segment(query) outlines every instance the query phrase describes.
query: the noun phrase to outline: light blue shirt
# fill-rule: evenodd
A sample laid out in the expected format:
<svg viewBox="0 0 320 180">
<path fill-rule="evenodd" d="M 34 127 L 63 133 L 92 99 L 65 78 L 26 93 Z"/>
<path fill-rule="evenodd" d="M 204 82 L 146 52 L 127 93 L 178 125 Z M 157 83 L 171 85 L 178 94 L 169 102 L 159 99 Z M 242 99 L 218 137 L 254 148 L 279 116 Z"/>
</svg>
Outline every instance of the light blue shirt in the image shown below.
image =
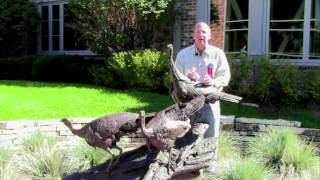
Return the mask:
<svg viewBox="0 0 320 180">
<path fill-rule="evenodd" d="M 202 54 L 198 53 L 194 45 L 185 48 L 181 50 L 178 54 L 176 59 L 175 64 L 177 68 L 182 74 L 186 75 L 193 71 L 193 68 L 201 77 L 196 81 L 203 82 L 204 78 L 208 71 L 208 65 L 213 63 L 213 86 L 217 88 L 220 92 L 224 86 L 227 86 L 230 80 L 230 71 L 228 62 L 224 52 L 220 49 L 211 45 L 208 46 Z"/>
</svg>

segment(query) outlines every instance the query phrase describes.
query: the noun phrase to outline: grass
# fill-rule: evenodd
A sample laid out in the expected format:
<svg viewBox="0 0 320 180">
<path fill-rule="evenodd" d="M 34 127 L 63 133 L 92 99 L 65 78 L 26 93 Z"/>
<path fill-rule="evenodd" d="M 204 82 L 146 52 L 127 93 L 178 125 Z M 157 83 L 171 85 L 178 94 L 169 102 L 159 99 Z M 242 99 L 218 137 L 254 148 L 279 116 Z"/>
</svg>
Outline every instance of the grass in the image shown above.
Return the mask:
<svg viewBox="0 0 320 180">
<path fill-rule="evenodd" d="M 230 158 L 235 159 L 239 159 L 241 154 L 241 150 L 239 142 L 235 140 L 232 136 L 231 132 L 223 131 L 220 132 L 218 143 L 218 156 L 217 156 L 219 160 L 224 159 Z"/>
<path fill-rule="evenodd" d="M 309 128 L 320 128 L 320 111 L 313 110 L 307 109 L 286 109 L 286 111 L 279 112 L 275 112 L 274 110 L 266 108 L 261 107 L 261 108 L 250 107 L 240 106 L 240 105 L 227 102 L 222 102 L 222 114 L 225 115 L 234 115 L 238 117 L 244 117 L 262 119 L 282 119 L 302 122 L 302 127 Z"/>
<path fill-rule="evenodd" d="M 0 121 L 7 120 L 34 119 L 32 120 L 59 119 L 65 117 L 73 118 L 82 117 L 96 117 L 118 112 L 136 112 L 143 110 L 150 112 L 156 112 L 174 103 L 168 95 L 162 95 L 155 93 L 138 90 L 114 90 L 92 85 L 61 83 L 50 83 L 26 81 L 16 81 L 0 80 Z M 222 102 L 222 115 L 234 115 L 238 117 L 260 118 L 267 119 L 281 119 L 293 120 L 302 122 L 302 127 L 315 128 L 320 128 L 320 115 L 319 111 L 304 110 L 296 111 L 293 110 L 280 113 L 276 113 L 267 109 L 240 106 L 232 103 Z"/>
<path fill-rule="evenodd" d="M 23 143 L 14 147 L 0 148 L 0 179 L 6 180 L 13 179 L 26 179 L 57 180 L 69 174 L 76 172 L 81 172 L 100 164 L 110 157 L 107 153 L 99 148 L 95 149 L 87 144 L 82 140 L 77 144 L 71 144 L 66 146 L 66 142 L 58 145 L 61 139 L 46 134 L 39 131 L 35 131 L 24 139 Z M 225 156 L 219 158 L 215 164 L 215 171 L 205 174 L 207 179 L 249 180 L 256 180 L 278 179 L 283 174 L 282 171 L 275 170 L 273 166 L 265 166 L 265 161 L 270 162 L 272 157 L 264 158 L 259 151 L 251 151 L 258 154 L 247 154 L 241 157 L 233 155 L 240 153 L 234 151 L 239 148 L 237 143 L 231 137 L 229 132 L 223 132 L 219 137 L 219 151 L 222 151 Z M 320 165 L 319 156 L 311 155 L 307 155 L 292 144 L 289 145 L 296 149 L 286 149 L 287 152 L 292 152 L 298 149 L 294 156 L 289 153 L 290 158 L 285 157 L 286 161 L 293 165 L 294 168 L 300 171 L 292 171 L 292 174 L 286 173 L 286 179 L 297 179 L 314 180 L 318 179 L 320 171 Z M 270 141 L 260 141 L 261 146 L 267 148 L 271 151 L 274 147 L 269 145 L 269 142 L 276 142 L 281 136 L 270 135 L 266 134 L 259 134 L 259 137 L 265 137 Z M 287 134 L 288 130 L 279 129 L 276 131 L 274 130 L 272 134 Z M 286 163 L 279 163 L 280 169 L 288 167 Z M 295 163 L 303 159 L 304 160 L 300 167 Z M 304 142 L 294 140 L 293 142 L 299 145 Z M 230 141 L 232 144 L 225 144 Z M 290 139 L 292 138 L 289 132 Z M 78 141 L 75 139 L 72 141 Z M 255 144 L 249 144 L 250 146 Z M 284 154 L 286 157 L 288 154 Z"/>
<path fill-rule="evenodd" d="M 239 145 L 229 132 L 222 131 L 219 137 L 218 146 L 218 158 L 214 166 L 213 171 L 205 173 L 204 179 L 211 180 L 211 179 L 230 180 L 259 180 L 276 179 L 309 180 L 314 180 L 319 179 L 320 167 L 320 157 L 314 153 L 314 147 L 306 144 L 291 130 L 287 128 L 272 128 L 266 133 L 260 133 L 251 141 L 247 143 L 247 148 L 242 149 L 241 156 L 238 156 L 239 152 L 235 152 L 236 149 L 239 149 Z"/>
<path fill-rule="evenodd" d="M 17 172 L 16 167 L 15 169 L 15 165 L 13 162 L 15 152 L 10 149 L 9 149 L 5 147 L 0 146 L 0 179 L 3 180 L 9 180 L 14 179 L 14 177 Z"/>
<path fill-rule="evenodd" d="M 19 166 L 21 172 L 29 177 L 33 179 L 59 179 L 63 174 L 67 174 L 78 170 L 78 164 L 73 163 L 69 153 L 60 150 L 57 145 L 58 141 L 57 137 L 50 136 L 44 133 L 38 131 L 33 133 L 30 137 L 25 138 L 22 144 L 22 150 L 20 154 L 19 161 L 20 161 Z"/>
<path fill-rule="evenodd" d="M 158 111 L 174 103 L 168 96 L 136 90 L 127 90 L 123 91 L 119 90 L 113 90 L 90 85 L 76 84 L 52 83 L 48 83 L 24 81 L 0 81 L 0 120 L 8 120 L 33 119 L 37 120 L 68 117 L 94 117 L 119 112 L 136 112 L 143 110 L 150 112 Z"/>
<path fill-rule="evenodd" d="M 295 132 L 291 129 L 281 127 L 283 128 L 270 128 L 267 133 L 262 133 L 255 137 L 254 140 L 249 143 L 248 148 L 248 152 L 257 159 L 261 159 L 266 165 L 274 167 L 278 170 L 281 170 L 281 167 L 287 168 L 292 167 L 292 170 L 296 171 L 300 173 L 304 170 L 309 170 L 314 168 L 312 167 L 317 167 L 317 163 L 318 159 L 315 153 L 315 148 L 312 146 L 307 144 L 301 140 Z"/>
<path fill-rule="evenodd" d="M 256 159 L 247 158 L 243 158 L 240 162 L 240 160 L 234 163 L 229 169 L 225 169 L 225 171 L 222 176 L 223 178 L 221 179 L 234 180 L 265 180 L 269 179 L 270 174 L 270 170 L 262 164 L 257 161 L 256 160 Z"/>
</svg>

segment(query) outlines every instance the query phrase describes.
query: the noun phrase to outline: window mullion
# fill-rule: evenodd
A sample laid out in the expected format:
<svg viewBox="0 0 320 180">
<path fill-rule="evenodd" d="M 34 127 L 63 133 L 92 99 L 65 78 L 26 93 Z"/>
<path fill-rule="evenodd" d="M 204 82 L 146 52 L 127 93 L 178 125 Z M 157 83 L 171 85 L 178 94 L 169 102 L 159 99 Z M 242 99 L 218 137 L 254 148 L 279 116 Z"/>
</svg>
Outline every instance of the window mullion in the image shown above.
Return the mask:
<svg viewBox="0 0 320 180">
<path fill-rule="evenodd" d="M 59 31 L 60 32 L 59 35 L 60 33 L 59 40 L 59 48 L 60 54 L 62 54 L 64 50 L 64 4 L 60 4 L 59 7 L 60 14 L 59 19 L 59 25 L 60 23 L 59 28 L 60 28 Z"/>
<path fill-rule="evenodd" d="M 304 26 L 303 43 L 303 60 L 307 60 L 309 59 L 310 43 L 310 28 L 311 10 L 311 0 L 305 0 L 304 19 Z"/>
<path fill-rule="evenodd" d="M 48 5 L 48 21 L 49 27 L 48 32 L 49 30 L 48 36 L 49 40 L 48 38 L 49 45 L 48 50 L 49 53 L 52 53 L 52 41 L 53 43 L 52 38 L 52 32 L 53 34 L 52 30 L 52 26 L 53 10 L 52 11 L 53 6 L 52 5 Z"/>
</svg>

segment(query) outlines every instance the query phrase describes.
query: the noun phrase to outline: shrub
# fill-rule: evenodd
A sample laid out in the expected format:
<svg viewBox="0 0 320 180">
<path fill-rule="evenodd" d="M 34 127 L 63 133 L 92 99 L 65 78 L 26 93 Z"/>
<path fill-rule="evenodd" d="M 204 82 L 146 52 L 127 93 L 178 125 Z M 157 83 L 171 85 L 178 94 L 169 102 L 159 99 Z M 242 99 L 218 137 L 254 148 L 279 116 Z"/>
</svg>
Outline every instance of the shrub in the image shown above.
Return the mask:
<svg viewBox="0 0 320 180">
<path fill-rule="evenodd" d="M 308 101 L 313 100 L 313 102 L 320 102 L 320 70 L 316 68 L 309 68 L 304 70 L 300 73 L 302 81 L 302 87 L 301 87 L 303 91 L 302 94 L 302 104 L 308 104 Z"/>
<path fill-rule="evenodd" d="M 250 62 L 248 57 L 244 55 L 243 54 L 240 58 L 240 63 L 238 63 L 234 62 L 230 64 L 231 68 L 232 79 L 230 83 L 230 85 L 225 88 L 227 92 L 228 91 L 231 92 L 243 97 L 251 97 L 253 81 L 252 82 L 253 74 L 252 76 L 253 70 L 252 66 L 253 68 L 252 62 Z"/>
<path fill-rule="evenodd" d="M 240 62 L 230 62 L 232 74 L 230 84 L 225 90 L 228 92 L 242 96 L 245 101 L 253 101 L 261 105 L 268 106 L 272 106 L 280 110 L 284 107 L 294 107 L 299 106 L 304 107 L 307 105 L 315 105 L 319 104 L 320 96 L 320 68 L 303 68 L 293 65 L 286 64 L 285 62 L 279 61 L 271 62 L 268 57 L 263 57 L 251 60 L 250 60 L 245 56 L 241 56 Z"/>
<path fill-rule="evenodd" d="M 101 83 L 107 87 L 118 88 L 143 88 L 151 90 L 164 91 L 164 85 L 168 75 L 167 58 L 168 58 L 166 54 L 155 50 L 146 49 L 148 50 L 132 52 L 131 51 L 116 53 L 111 56 L 107 61 L 105 68 L 97 67 L 97 66 L 91 69 L 91 73 L 94 78 L 94 80 L 97 84 Z"/>
<path fill-rule="evenodd" d="M 172 35 L 174 22 L 177 10 L 173 8 L 175 1 L 169 0 L 91 0 L 73 0 L 67 5 L 69 6 L 75 21 L 69 24 L 71 27 L 82 35 L 84 39 L 88 40 L 90 47 L 93 51 L 105 56 L 109 56 L 113 53 L 129 50 L 135 50 L 149 48 L 158 48 L 160 49 L 166 46 L 168 42 L 172 42 Z"/>
<path fill-rule="evenodd" d="M 24 55 L 31 54 L 35 53 L 36 48 L 37 26 L 40 22 L 40 18 L 37 12 L 36 6 L 32 1 L 18 0 L 1 0 L 0 3 L 0 58 L 12 56 L 19 56 Z"/>
<path fill-rule="evenodd" d="M 288 167 L 293 166 L 296 171 L 300 172 L 303 170 L 308 169 L 314 167 L 317 162 L 317 158 L 314 152 L 314 147 L 307 145 L 299 139 L 297 135 L 293 130 L 286 128 L 279 129 L 275 128 L 270 128 L 267 133 L 260 134 L 254 138 L 254 140 L 249 143 L 248 149 L 249 153 L 257 159 L 259 159 L 267 165 L 277 168 L 279 171 L 283 167 L 287 168 Z"/>
<path fill-rule="evenodd" d="M 13 58 L 6 58 L 0 59 L 0 79 L 7 79 L 30 80 L 38 81 L 61 82 L 88 83 L 92 83 L 91 77 L 89 71 L 89 70 L 93 65 L 100 66 L 104 64 L 104 60 L 94 59 L 88 59 L 83 57 L 77 56 L 23 56 L 25 57 Z"/>
</svg>

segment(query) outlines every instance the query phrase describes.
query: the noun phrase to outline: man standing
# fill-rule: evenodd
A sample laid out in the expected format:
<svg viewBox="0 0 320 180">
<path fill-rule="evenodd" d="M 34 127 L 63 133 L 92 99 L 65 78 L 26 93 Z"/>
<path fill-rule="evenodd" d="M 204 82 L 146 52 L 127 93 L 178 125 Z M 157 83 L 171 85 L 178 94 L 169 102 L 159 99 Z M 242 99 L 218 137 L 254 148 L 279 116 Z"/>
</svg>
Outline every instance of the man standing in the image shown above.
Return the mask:
<svg viewBox="0 0 320 180">
<path fill-rule="evenodd" d="M 181 50 L 178 54 L 175 63 L 178 70 L 192 80 L 201 83 L 203 86 L 208 87 L 212 86 L 213 87 L 220 91 L 224 88 L 223 87 L 228 85 L 230 78 L 230 71 L 227 59 L 224 52 L 220 49 L 209 44 L 209 41 L 211 37 L 211 29 L 207 24 L 203 22 L 199 22 L 194 26 L 193 36 L 194 44 Z M 204 107 L 194 114 L 191 118 L 194 122 L 204 122 L 210 125 L 204 137 L 213 137 L 217 138 L 219 134 L 220 116 L 220 102 L 216 100 L 216 102 L 204 105 Z"/>
</svg>

